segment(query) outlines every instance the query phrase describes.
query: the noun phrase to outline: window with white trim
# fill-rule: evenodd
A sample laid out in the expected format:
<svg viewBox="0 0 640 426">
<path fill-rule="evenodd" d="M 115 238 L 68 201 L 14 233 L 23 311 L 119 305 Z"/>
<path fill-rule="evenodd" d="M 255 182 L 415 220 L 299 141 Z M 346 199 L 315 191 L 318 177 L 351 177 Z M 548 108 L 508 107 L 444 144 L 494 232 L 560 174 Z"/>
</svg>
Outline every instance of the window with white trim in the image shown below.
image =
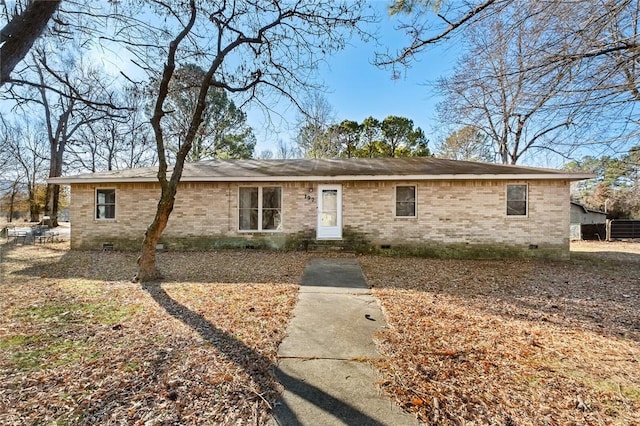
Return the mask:
<svg viewBox="0 0 640 426">
<path fill-rule="evenodd" d="M 96 189 L 96 198 L 95 219 L 115 219 L 116 201 L 116 189 Z"/>
<path fill-rule="evenodd" d="M 395 217 L 416 217 L 417 210 L 416 201 L 416 186 L 414 185 L 395 186 Z"/>
<path fill-rule="evenodd" d="M 527 216 L 528 210 L 528 186 L 525 184 L 520 184 L 518 185 L 507 185 L 506 210 L 506 214 L 509 216 Z"/>
<path fill-rule="evenodd" d="M 239 231 L 276 231 L 281 230 L 282 204 L 282 191 L 280 187 L 263 186 L 265 187 L 239 187 L 239 194 L 238 210 L 239 220 Z"/>
</svg>

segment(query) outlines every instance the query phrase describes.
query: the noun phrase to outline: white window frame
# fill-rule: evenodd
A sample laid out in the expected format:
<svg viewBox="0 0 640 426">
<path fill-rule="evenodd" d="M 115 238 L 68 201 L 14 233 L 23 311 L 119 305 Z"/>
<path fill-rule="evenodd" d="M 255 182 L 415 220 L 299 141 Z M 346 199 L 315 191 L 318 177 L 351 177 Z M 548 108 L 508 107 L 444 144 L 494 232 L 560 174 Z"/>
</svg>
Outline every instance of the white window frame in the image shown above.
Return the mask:
<svg viewBox="0 0 640 426">
<path fill-rule="evenodd" d="M 280 185 L 243 185 L 238 187 L 237 196 L 237 206 L 236 210 L 237 226 L 237 231 L 240 233 L 277 233 L 283 231 L 283 187 Z M 240 229 L 240 193 L 243 188 L 258 188 L 258 229 Z M 263 225 L 262 221 L 263 219 L 263 188 L 280 188 L 280 223 L 278 228 L 274 229 L 262 229 Z"/>
<path fill-rule="evenodd" d="M 513 183 L 511 184 L 506 184 L 505 189 L 505 216 L 509 218 L 529 218 L 529 185 L 526 183 Z M 509 214 L 508 205 L 509 207 L 509 190 L 508 192 L 510 186 L 525 186 L 525 214 L 522 215 L 518 214 Z M 521 200 L 513 200 L 516 201 L 523 201 Z"/>
<path fill-rule="evenodd" d="M 96 221 L 115 221 L 117 217 L 118 210 L 117 203 L 117 189 L 113 187 L 102 187 L 98 188 L 95 188 L 94 195 L 94 206 L 93 219 Z M 111 218 L 98 218 L 98 205 L 112 205 L 110 204 L 98 204 L 98 191 L 113 191 L 114 193 L 114 204 L 113 202 L 114 216 Z"/>
<path fill-rule="evenodd" d="M 418 184 L 398 184 L 394 185 L 393 206 L 393 212 L 394 218 L 403 219 L 416 219 L 418 216 Z M 414 211 L 414 216 L 401 216 L 397 215 L 397 187 L 414 187 L 414 202 L 415 206 Z"/>
</svg>

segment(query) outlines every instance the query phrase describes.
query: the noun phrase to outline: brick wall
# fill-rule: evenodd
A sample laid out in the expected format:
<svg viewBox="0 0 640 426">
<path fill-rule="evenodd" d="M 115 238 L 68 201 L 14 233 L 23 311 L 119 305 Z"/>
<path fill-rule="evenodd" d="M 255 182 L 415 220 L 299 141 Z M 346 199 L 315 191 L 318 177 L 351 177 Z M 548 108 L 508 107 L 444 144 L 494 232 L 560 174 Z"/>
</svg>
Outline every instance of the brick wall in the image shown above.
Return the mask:
<svg viewBox="0 0 640 426">
<path fill-rule="evenodd" d="M 569 186 L 568 181 L 431 181 L 409 182 L 343 182 L 343 226 L 350 232 L 365 236 L 374 246 L 472 245 L 498 247 L 553 249 L 562 255 L 568 254 L 569 236 Z M 282 246 L 293 235 L 315 236 L 317 186 L 323 182 L 289 182 L 285 183 L 262 183 L 263 186 L 281 186 L 283 199 L 282 217 L 283 231 L 266 233 L 238 232 L 238 187 L 252 183 L 184 183 L 180 185 L 175 206 L 162 240 L 169 246 L 179 248 L 191 245 L 206 248 L 214 241 L 232 244 L 255 240 L 270 242 L 274 246 Z M 137 248 L 141 242 L 146 226 L 152 221 L 159 195 L 159 186 L 152 184 L 119 184 L 109 185 L 77 184 L 72 186 L 71 197 L 72 248 L 100 248 L 104 242 L 113 242 L 116 248 Z M 394 194 L 396 185 L 417 185 L 417 218 L 394 218 Z M 528 215 L 524 217 L 506 216 L 506 184 L 528 184 Z M 95 220 L 95 188 L 116 188 L 116 220 Z"/>
</svg>

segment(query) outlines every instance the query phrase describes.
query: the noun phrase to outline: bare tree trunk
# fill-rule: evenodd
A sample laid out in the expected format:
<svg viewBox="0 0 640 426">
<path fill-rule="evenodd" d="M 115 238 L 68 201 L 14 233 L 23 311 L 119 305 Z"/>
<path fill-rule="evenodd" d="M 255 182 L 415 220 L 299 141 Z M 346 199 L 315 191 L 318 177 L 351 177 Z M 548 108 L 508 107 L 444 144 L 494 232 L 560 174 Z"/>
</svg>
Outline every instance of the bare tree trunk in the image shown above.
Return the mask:
<svg viewBox="0 0 640 426">
<path fill-rule="evenodd" d="M 52 197 L 53 191 L 53 184 L 51 184 L 47 183 L 45 191 L 45 195 L 44 214 L 45 216 L 50 215 L 51 210 L 51 206 L 53 202 L 53 195 Z"/>
<path fill-rule="evenodd" d="M 57 218 L 59 207 L 59 203 L 60 185 L 47 183 L 44 212 L 44 214 L 50 217 L 50 227 L 58 227 L 58 222 Z M 51 140 L 50 155 L 51 153 L 50 164 L 50 168 L 49 177 L 58 177 L 62 175 L 62 158 L 66 144 L 66 140 Z"/>
<path fill-rule="evenodd" d="M 0 59 L 0 87 L 10 78 L 10 74 L 18 63 L 26 56 L 35 41 L 42 33 L 61 2 L 61 0 L 35 0 L 29 2 L 25 11 L 17 16 L 16 16 L 0 30 Z"/>
<path fill-rule="evenodd" d="M 28 190 L 29 205 L 30 213 L 30 222 L 39 222 L 40 218 L 40 208 L 38 205 L 35 192 L 36 190 L 35 186 L 30 186 Z"/>
<path fill-rule="evenodd" d="M 184 161 L 187 156 L 202 120 L 202 114 L 204 110 L 206 93 L 216 67 L 215 61 L 205 76 L 201 85 L 197 103 L 192 120 L 186 135 L 186 143 L 181 147 L 176 156 L 176 163 L 170 179 L 167 179 L 167 160 L 165 154 L 164 137 L 161 126 L 161 121 L 164 114 L 163 105 L 169 91 L 169 84 L 175 70 L 175 54 L 180 43 L 189 33 L 195 23 L 197 12 L 195 0 L 190 0 L 190 19 L 182 31 L 170 44 L 166 63 L 163 72 L 154 109 L 154 113 L 150 121 L 154 132 L 159 159 L 158 178 L 161 188 L 161 196 L 154 219 L 147 229 L 143 242 L 140 256 L 138 260 L 138 272 L 134 278 L 134 282 L 142 281 L 143 282 L 156 280 L 162 277 L 156 265 L 156 245 L 167 225 L 170 214 L 173 210 L 178 182 L 181 178 Z"/>
<path fill-rule="evenodd" d="M 18 192 L 18 181 L 16 180 L 13 184 L 11 190 L 10 200 L 9 213 L 8 221 L 10 224 L 13 220 L 15 204 L 15 198 Z"/>
<path fill-rule="evenodd" d="M 59 200 L 60 196 L 60 185 L 54 184 L 52 187 L 52 199 L 49 226 L 53 227 L 57 227 L 58 225 Z"/>
<path fill-rule="evenodd" d="M 12 193 L 10 199 L 9 214 L 7 220 L 10 224 L 12 222 L 14 213 L 14 203 L 15 195 L 16 194 Z"/>
<path fill-rule="evenodd" d="M 59 209 L 59 203 L 60 185 L 47 183 L 45 195 L 45 199 L 44 214 L 50 217 L 50 227 L 58 227 L 58 222 L 57 218 Z M 55 172 L 52 166 L 52 172 L 50 173 L 50 177 L 56 177 L 61 175 L 61 172 Z"/>
<path fill-rule="evenodd" d="M 160 279 L 162 276 L 156 265 L 156 246 L 163 232 L 167 225 L 169 218 L 174 206 L 177 185 L 172 182 L 168 182 L 167 186 L 163 185 L 161 197 L 158 206 L 153 222 L 150 224 L 145 233 L 140 256 L 137 261 L 138 265 L 138 272 L 133 281 L 147 282 Z"/>
<path fill-rule="evenodd" d="M 8 222 L 11 223 L 13 219 L 14 211 L 14 207 L 15 193 L 12 192 L 10 199 L 9 213 L 8 218 Z"/>
</svg>

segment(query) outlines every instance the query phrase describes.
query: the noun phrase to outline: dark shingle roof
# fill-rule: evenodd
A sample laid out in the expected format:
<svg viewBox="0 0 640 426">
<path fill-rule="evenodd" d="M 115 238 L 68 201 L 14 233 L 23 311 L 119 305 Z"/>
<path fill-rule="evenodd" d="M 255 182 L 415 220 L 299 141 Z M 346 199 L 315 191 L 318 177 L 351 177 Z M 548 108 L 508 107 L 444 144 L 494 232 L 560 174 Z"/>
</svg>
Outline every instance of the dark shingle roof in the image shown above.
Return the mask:
<svg viewBox="0 0 640 426">
<path fill-rule="evenodd" d="M 575 201 L 572 201 L 569 203 L 578 207 L 583 210 L 584 213 L 596 213 L 606 215 L 607 213 L 603 211 L 592 209 L 580 203 Z"/>
<path fill-rule="evenodd" d="M 410 179 L 414 180 L 473 179 L 561 179 L 578 180 L 594 177 L 590 174 L 570 173 L 562 170 L 440 159 L 429 157 L 406 158 L 340 159 L 242 160 L 209 160 L 185 164 L 181 181 L 302 181 L 325 180 L 387 180 Z M 157 167 L 149 167 L 99 173 L 85 174 L 50 179 L 51 182 L 63 184 L 113 182 L 149 182 L 156 181 Z"/>
</svg>

